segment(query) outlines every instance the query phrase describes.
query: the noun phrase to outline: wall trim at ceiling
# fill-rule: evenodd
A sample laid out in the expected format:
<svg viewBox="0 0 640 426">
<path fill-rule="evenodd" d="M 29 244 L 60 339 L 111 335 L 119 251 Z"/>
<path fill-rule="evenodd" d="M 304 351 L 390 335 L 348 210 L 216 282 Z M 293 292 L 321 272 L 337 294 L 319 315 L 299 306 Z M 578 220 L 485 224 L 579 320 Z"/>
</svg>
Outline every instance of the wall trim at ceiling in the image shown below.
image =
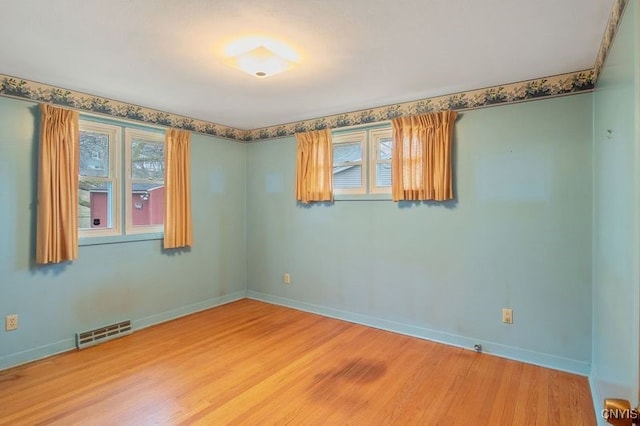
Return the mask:
<svg viewBox="0 0 640 426">
<path fill-rule="evenodd" d="M 330 129 L 372 123 L 389 120 L 398 117 L 447 110 L 454 110 L 461 111 L 497 105 L 572 94 L 579 92 L 593 90 L 595 81 L 593 70 L 585 70 L 577 72 L 480 89 L 413 101 L 339 114 L 297 122 L 246 131 L 244 137 L 244 141 L 255 141 L 292 135 L 296 133 L 314 130 Z"/>
<path fill-rule="evenodd" d="M 611 47 L 622 17 L 624 11 L 628 3 L 628 0 L 616 0 L 612 9 L 601 43 L 594 67 L 594 83 L 597 81 L 607 56 Z"/>
<path fill-rule="evenodd" d="M 29 100 L 41 103 L 47 103 L 84 112 L 88 112 L 111 117 L 131 120 L 151 124 L 187 130 L 194 132 L 236 140 L 243 141 L 246 131 L 210 122 L 114 100 L 19 78 L 0 74 L 0 96 Z"/>
<path fill-rule="evenodd" d="M 244 130 L 135 105 L 27 80 L 0 74 L 0 96 L 53 104 L 81 111 L 157 125 L 188 130 L 194 132 L 245 142 L 261 140 L 292 135 L 299 132 L 329 128 L 337 128 L 384 121 L 401 116 L 418 114 L 449 109 L 461 111 L 465 110 L 563 95 L 592 90 L 595 82 L 593 69 L 498 86 L 373 108 L 252 130 Z"/>
</svg>

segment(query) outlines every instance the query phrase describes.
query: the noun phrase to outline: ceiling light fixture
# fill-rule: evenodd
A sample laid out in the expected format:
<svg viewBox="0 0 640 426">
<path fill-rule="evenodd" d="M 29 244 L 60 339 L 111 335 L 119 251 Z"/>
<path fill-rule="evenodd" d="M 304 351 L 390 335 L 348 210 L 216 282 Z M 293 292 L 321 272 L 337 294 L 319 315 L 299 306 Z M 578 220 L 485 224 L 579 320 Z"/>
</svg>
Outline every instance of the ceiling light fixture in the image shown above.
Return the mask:
<svg viewBox="0 0 640 426">
<path fill-rule="evenodd" d="M 249 74 L 262 78 L 271 76 L 289 69 L 300 60 L 299 55 L 289 46 L 284 43 L 265 37 L 245 37 L 227 45 L 224 51 L 227 58 L 226 63 Z"/>
</svg>

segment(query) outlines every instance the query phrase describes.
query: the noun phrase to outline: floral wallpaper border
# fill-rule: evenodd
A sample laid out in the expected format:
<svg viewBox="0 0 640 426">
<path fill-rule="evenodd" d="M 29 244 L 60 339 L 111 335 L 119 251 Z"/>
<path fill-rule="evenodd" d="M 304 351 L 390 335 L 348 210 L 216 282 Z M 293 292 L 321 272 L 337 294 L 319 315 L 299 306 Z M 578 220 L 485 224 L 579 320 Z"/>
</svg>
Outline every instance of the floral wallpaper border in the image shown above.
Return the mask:
<svg viewBox="0 0 640 426">
<path fill-rule="evenodd" d="M 27 80 L 0 74 L 0 96 L 31 100 L 36 102 L 49 103 L 82 111 L 158 125 L 188 130 L 194 132 L 247 142 L 287 136 L 300 132 L 330 128 L 337 128 L 384 121 L 397 117 L 438 111 L 447 109 L 464 110 L 549 97 L 567 95 L 593 89 L 611 46 L 625 8 L 630 0 L 615 0 L 614 4 L 595 64 L 593 69 L 503 85 L 384 106 L 251 130 L 244 130 L 100 97 Z"/>
<path fill-rule="evenodd" d="M 628 3 L 628 0 L 616 0 L 610 15 L 606 30 L 605 31 L 596 60 L 594 67 L 594 72 L 595 78 L 594 82 L 597 81 L 609 51 L 618 28 L 624 11 Z"/>
<path fill-rule="evenodd" d="M 82 111 L 158 125 L 187 130 L 204 134 L 218 136 L 239 141 L 243 140 L 246 131 L 218 124 L 126 103 L 40 83 L 0 74 L 0 96 L 26 99 L 42 103 L 49 103 Z"/>
<path fill-rule="evenodd" d="M 438 111 L 447 109 L 462 110 L 568 94 L 593 89 L 595 81 L 593 69 L 578 72 L 464 92 L 329 116 L 252 130 L 243 130 L 139 106 L 31 81 L 0 74 L 0 96 L 17 98 L 58 105 L 82 111 L 158 125 L 176 128 L 246 142 L 288 136 L 300 132 L 365 124 L 388 120 L 400 116 Z"/>
<path fill-rule="evenodd" d="M 571 94 L 582 91 L 594 89 L 594 74 L 591 69 L 579 72 L 564 74 L 551 77 L 492 87 L 431 98 L 346 113 L 247 131 L 244 136 L 246 142 L 286 136 L 305 131 L 337 128 L 379 122 L 401 116 L 412 115 L 445 110 L 464 110 L 490 106 L 500 104 L 518 102 L 546 97 Z"/>
</svg>

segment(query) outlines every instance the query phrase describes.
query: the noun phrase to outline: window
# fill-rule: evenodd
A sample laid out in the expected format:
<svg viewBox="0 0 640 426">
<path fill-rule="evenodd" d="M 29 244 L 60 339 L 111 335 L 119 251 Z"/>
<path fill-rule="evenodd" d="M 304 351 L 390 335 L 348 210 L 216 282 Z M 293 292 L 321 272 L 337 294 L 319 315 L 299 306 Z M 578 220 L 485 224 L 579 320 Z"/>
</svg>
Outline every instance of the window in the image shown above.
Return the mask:
<svg viewBox="0 0 640 426">
<path fill-rule="evenodd" d="M 132 239 L 123 237 L 129 235 L 144 235 L 148 238 L 160 238 L 163 230 L 164 202 L 164 133 L 154 129 L 139 129 L 120 124 L 105 123 L 83 119 L 80 123 L 79 212 L 79 237 L 86 242 L 111 242 Z M 96 241 L 91 237 L 100 237 Z"/>
<path fill-rule="evenodd" d="M 370 193 L 390 193 L 391 189 L 391 164 L 392 142 L 392 133 L 390 129 L 385 129 L 381 130 L 374 130 L 370 132 L 371 154 L 371 171 L 372 176 L 370 188 Z"/>
<path fill-rule="evenodd" d="M 366 193 L 366 163 L 363 159 L 366 150 L 365 146 L 366 132 L 354 132 L 337 136 L 332 138 L 333 146 L 333 188 L 335 193 L 350 194 L 362 194 Z"/>
<path fill-rule="evenodd" d="M 162 231 L 164 211 L 164 138 L 161 134 L 137 130 L 126 129 L 126 147 L 127 183 L 126 210 L 128 219 L 126 230 L 127 234 L 135 234 Z"/>
<path fill-rule="evenodd" d="M 366 130 L 345 132 L 337 132 L 333 136 L 333 187 L 335 195 L 346 194 L 360 195 L 375 194 L 391 194 L 391 147 L 392 133 L 389 127 Z"/>
<path fill-rule="evenodd" d="M 120 187 L 119 178 L 118 162 L 121 132 L 119 127 L 111 125 L 80 121 L 79 194 L 79 224 L 80 236 L 84 236 L 88 230 L 94 236 L 120 235 L 120 222 L 118 212 L 119 191 Z"/>
</svg>

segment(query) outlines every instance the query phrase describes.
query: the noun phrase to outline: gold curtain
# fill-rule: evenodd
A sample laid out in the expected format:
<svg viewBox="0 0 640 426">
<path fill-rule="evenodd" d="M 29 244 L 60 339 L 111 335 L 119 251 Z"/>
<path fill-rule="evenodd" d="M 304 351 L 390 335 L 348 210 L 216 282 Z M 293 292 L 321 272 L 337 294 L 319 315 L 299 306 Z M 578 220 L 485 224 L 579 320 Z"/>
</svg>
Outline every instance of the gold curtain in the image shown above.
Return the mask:
<svg viewBox="0 0 640 426">
<path fill-rule="evenodd" d="M 435 113 L 404 117 L 399 117 L 392 120 L 393 132 L 392 155 L 392 197 L 394 201 L 407 200 L 432 200 L 441 201 L 453 199 L 451 154 L 454 124 L 458 113 L 454 111 L 443 111 Z"/>
<path fill-rule="evenodd" d="M 184 130 L 170 129 L 166 131 L 165 144 L 165 206 L 164 229 L 164 249 L 192 246 L 193 241 L 191 215 L 190 163 L 190 132 Z"/>
<path fill-rule="evenodd" d="M 329 129 L 314 131 L 296 134 L 297 144 L 296 189 L 296 199 L 305 204 L 317 201 L 333 201 L 332 180 L 333 161 L 332 152 L 331 133 Z"/>
<path fill-rule="evenodd" d="M 78 255 L 78 198 L 79 150 L 79 117 L 78 112 L 41 104 L 40 109 L 41 114 L 39 158 L 36 246 L 36 264 L 58 263 L 76 259 Z"/>
</svg>

